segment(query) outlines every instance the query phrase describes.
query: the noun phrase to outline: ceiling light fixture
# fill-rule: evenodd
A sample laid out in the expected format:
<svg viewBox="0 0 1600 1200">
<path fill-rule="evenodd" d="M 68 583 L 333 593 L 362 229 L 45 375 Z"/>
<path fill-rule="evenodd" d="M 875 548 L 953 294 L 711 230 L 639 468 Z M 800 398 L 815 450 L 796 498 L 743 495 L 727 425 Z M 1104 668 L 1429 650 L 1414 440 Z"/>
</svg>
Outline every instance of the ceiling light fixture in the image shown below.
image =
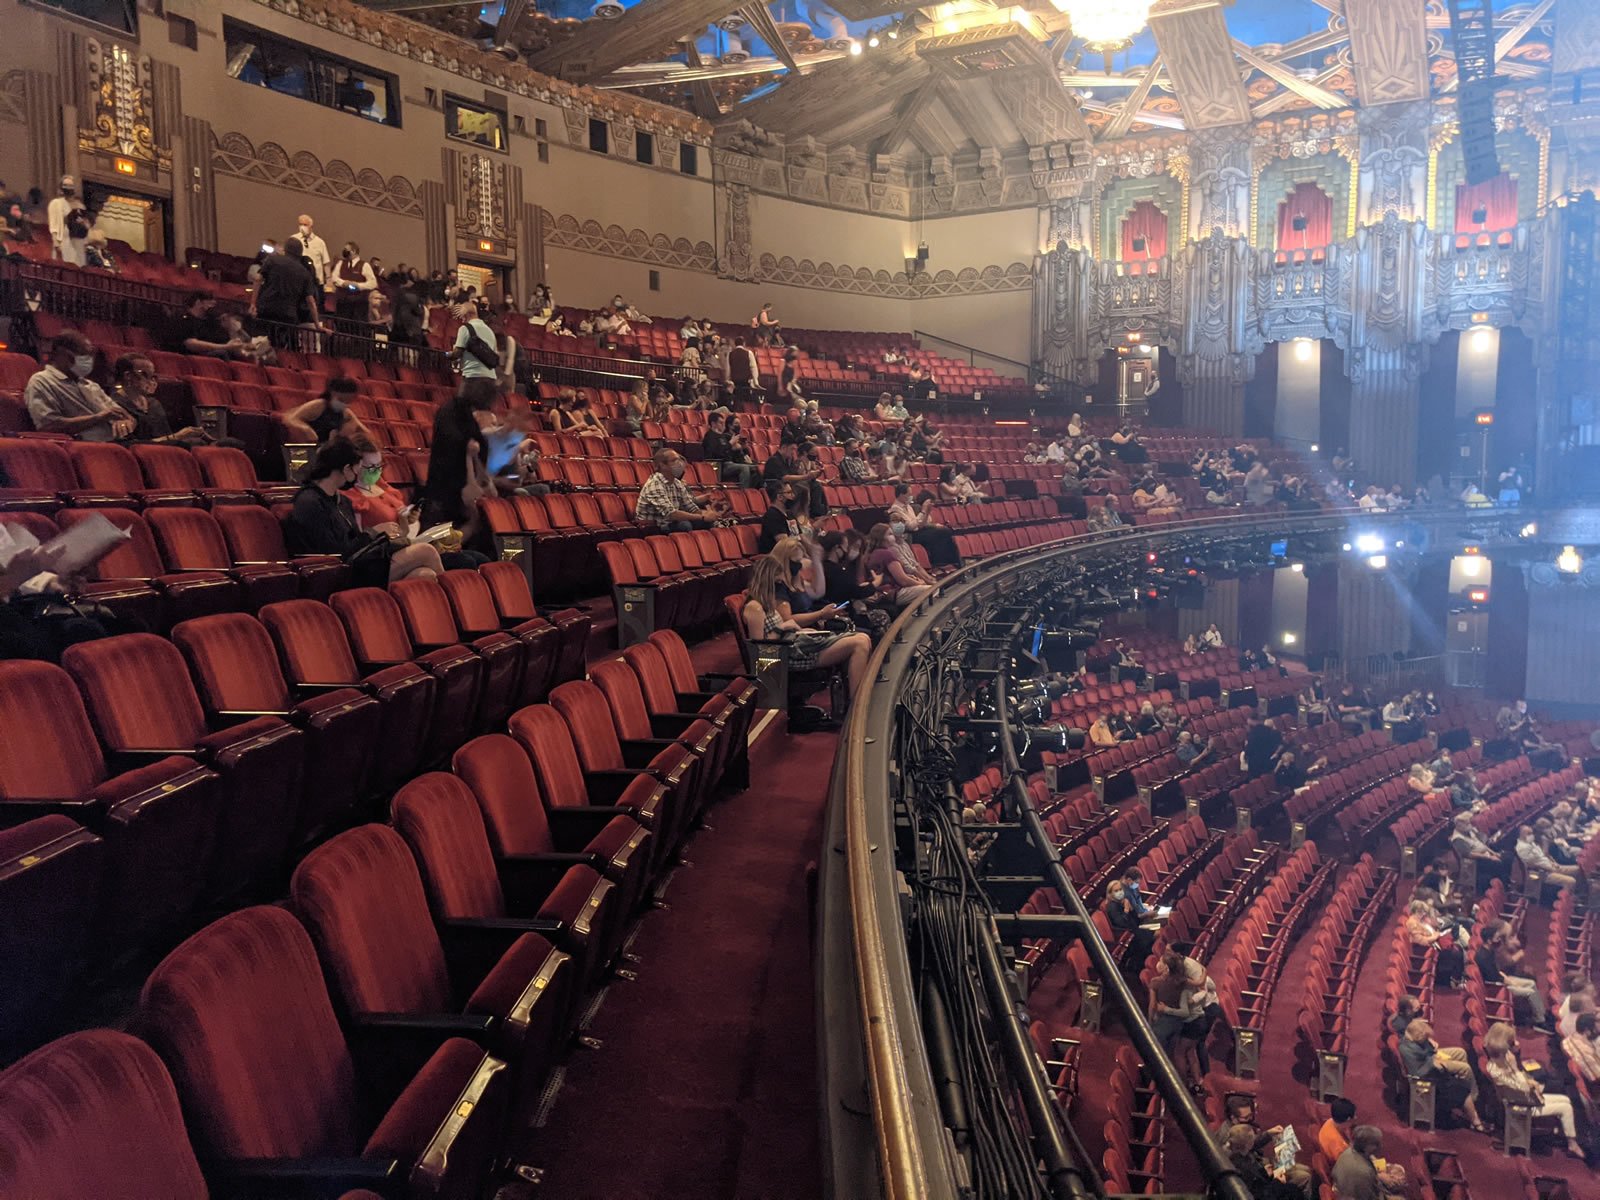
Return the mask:
<svg viewBox="0 0 1600 1200">
<path fill-rule="evenodd" d="M 1128 47 L 1146 26 L 1153 5 L 1151 0 L 1050 0 L 1055 8 L 1069 16 L 1073 36 L 1085 42 L 1091 49 L 1107 54 Z"/>
<path fill-rule="evenodd" d="M 852 40 L 849 44 L 849 53 L 853 56 L 858 56 L 862 54 L 863 50 L 862 44 L 858 41 Z"/>
<path fill-rule="evenodd" d="M 868 37 L 867 46 L 870 48 L 877 48 L 880 44 L 880 40 L 876 34 L 874 34 Z"/>
</svg>

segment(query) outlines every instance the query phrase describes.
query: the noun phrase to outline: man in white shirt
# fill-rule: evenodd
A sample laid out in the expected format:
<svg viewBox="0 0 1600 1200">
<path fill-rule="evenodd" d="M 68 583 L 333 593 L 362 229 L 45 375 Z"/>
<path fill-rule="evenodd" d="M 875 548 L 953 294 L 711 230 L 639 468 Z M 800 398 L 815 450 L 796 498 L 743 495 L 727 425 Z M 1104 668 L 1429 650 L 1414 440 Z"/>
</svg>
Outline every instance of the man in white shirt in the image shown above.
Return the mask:
<svg viewBox="0 0 1600 1200">
<path fill-rule="evenodd" d="M 75 330 L 65 330 L 53 340 L 47 364 L 30 378 L 24 389 L 24 402 L 35 428 L 42 432 L 65 434 L 86 442 L 108 442 L 128 437 L 134 430 L 136 424 L 131 414 L 110 398 L 89 376 L 94 366 L 94 346 L 85 335 Z"/>
<path fill-rule="evenodd" d="M 1375 486 L 1369 486 L 1358 501 L 1358 507 L 1365 511 L 1371 511 L 1381 509 L 1383 505 L 1379 497 L 1379 489 Z"/>
<path fill-rule="evenodd" d="M 77 193 L 75 178 L 69 175 L 61 178 L 60 188 L 61 194 L 53 198 L 47 207 L 47 219 L 55 256 L 62 261 L 73 265 L 84 266 L 86 261 L 86 240 L 91 227 L 86 208 Z"/>
<path fill-rule="evenodd" d="M 370 294 L 377 289 L 377 278 L 370 261 L 362 258 L 358 246 L 352 242 L 347 242 L 342 249 L 341 257 L 333 266 L 327 282 L 332 286 L 337 316 L 347 320 L 365 321 L 368 315 Z"/>
<path fill-rule="evenodd" d="M 313 231 L 313 218 L 306 214 L 300 214 L 297 219 L 298 226 L 296 236 L 300 241 L 304 256 L 311 261 L 314 278 L 319 287 L 326 285 L 329 281 L 330 255 L 326 244 L 322 238 Z"/>
<path fill-rule="evenodd" d="M 1064 463 L 1066 459 L 1066 452 L 1065 448 L 1058 439 L 1053 438 L 1046 448 L 1044 457 L 1048 463 Z"/>
<path fill-rule="evenodd" d="M 1529 825 L 1521 825 L 1518 830 L 1515 852 L 1527 870 L 1538 870 L 1543 876 L 1544 882 L 1559 888 L 1576 888 L 1579 878 L 1572 870 L 1557 863 L 1536 840 L 1533 827 Z"/>
</svg>

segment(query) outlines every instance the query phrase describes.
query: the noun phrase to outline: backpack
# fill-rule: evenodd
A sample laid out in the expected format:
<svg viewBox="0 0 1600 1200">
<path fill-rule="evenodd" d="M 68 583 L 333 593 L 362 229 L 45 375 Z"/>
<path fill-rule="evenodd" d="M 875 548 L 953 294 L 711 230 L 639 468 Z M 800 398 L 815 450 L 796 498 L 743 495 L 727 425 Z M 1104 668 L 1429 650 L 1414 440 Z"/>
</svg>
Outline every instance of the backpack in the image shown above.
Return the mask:
<svg viewBox="0 0 1600 1200">
<path fill-rule="evenodd" d="M 486 342 L 478 335 L 474 326 L 478 322 L 474 320 L 467 323 L 464 327 L 467 331 L 468 337 L 463 349 L 488 368 L 498 370 L 500 363 L 500 355 L 493 346 Z"/>
</svg>

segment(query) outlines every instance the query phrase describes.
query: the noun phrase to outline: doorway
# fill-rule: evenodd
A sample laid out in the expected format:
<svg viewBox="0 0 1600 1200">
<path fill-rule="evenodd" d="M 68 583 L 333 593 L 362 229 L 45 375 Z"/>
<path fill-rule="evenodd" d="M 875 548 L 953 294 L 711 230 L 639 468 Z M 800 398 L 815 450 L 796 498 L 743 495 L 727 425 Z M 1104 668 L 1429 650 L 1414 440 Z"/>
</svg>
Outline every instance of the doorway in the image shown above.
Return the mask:
<svg viewBox="0 0 1600 1200">
<path fill-rule="evenodd" d="M 90 211 L 96 215 L 96 225 L 106 233 L 108 239 L 125 243 L 132 251 L 157 255 L 170 260 L 173 235 L 170 202 L 163 198 L 140 195 L 121 188 L 84 180 L 84 200 Z"/>
</svg>

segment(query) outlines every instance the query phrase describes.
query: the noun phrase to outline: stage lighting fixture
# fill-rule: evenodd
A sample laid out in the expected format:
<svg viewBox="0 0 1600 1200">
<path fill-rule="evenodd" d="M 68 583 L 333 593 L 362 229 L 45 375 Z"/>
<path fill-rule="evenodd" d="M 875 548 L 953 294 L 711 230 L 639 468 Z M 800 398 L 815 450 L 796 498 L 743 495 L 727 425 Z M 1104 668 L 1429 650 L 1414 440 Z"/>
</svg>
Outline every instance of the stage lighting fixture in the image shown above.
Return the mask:
<svg viewBox="0 0 1600 1200">
<path fill-rule="evenodd" d="M 1477 353 L 1485 353 L 1491 348 L 1493 341 L 1493 335 L 1491 330 L 1487 328 L 1478 328 L 1473 331 L 1471 338 L 1471 349 Z"/>
<path fill-rule="evenodd" d="M 1385 549 L 1384 539 L 1378 535 L 1371 533 L 1362 533 L 1355 538 L 1355 547 L 1361 554 L 1374 555 L 1379 553 Z"/>
<path fill-rule="evenodd" d="M 1566 574 L 1575 575 L 1581 572 L 1583 565 L 1583 557 L 1573 545 L 1565 545 L 1555 560 L 1555 564 L 1558 570 Z"/>
<path fill-rule="evenodd" d="M 1304 569 L 1304 564 L 1300 562 L 1290 563 L 1290 570 L 1296 573 L 1303 573 Z"/>
<path fill-rule="evenodd" d="M 1313 443 L 1309 445 L 1310 452 L 1314 453 L 1318 453 L 1320 451 L 1320 447 L 1317 443 Z"/>
<path fill-rule="evenodd" d="M 1388 564 L 1387 556 L 1382 554 L 1375 554 L 1368 557 L 1367 562 L 1368 566 L 1375 570 L 1385 569 Z"/>
<path fill-rule="evenodd" d="M 1530 539 L 1537 536 L 1538 532 L 1538 526 L 1536 522 L 1529 522 L 1523 526 L 1519 533 L 1519 537 L 1526 539 Z"/>
</svg>

